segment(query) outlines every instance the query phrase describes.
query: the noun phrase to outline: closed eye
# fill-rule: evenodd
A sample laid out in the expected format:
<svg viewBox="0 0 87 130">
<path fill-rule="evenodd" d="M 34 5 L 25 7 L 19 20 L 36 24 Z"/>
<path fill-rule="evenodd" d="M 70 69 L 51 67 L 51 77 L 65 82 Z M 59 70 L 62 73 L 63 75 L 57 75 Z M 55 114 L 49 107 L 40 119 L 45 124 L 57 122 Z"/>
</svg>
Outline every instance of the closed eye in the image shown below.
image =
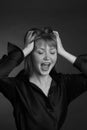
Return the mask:
<svg viewBox="0 0 87 130">
<path fill-rule="evenodd" d="M 44 50 L 37 50 L 38 55 L 39 54 L 43 54 L 44 52 Z"/>
<path fill-rule="evenodd" d="M 54 50 L 50 50 L 51 55 L 52 54 L 55 54 L 56 53 L 56 49 L 52 49 Z"/>
</svg>

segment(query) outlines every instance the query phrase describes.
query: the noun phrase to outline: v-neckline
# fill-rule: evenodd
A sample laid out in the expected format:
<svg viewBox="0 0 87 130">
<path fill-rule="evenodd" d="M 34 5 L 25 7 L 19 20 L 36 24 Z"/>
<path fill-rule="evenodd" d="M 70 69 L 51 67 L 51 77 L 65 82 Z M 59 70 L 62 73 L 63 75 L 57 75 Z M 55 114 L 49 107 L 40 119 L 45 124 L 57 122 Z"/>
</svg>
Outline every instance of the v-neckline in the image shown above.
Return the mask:
<svg viewBox="0 0 87 130">
<path fill-rule="evenodd" d="M 49 96 L 50 91 L 53 86 L 54 83 L 55 85 L 55 82 L 52 78 L 50 85 L 49 90 L 48 88 L 48 93 L 47 94 L 36 84 L 30 81 L 29 80 L 29 84 L 31 84 L 31 88 L 32 87 L 36 89 L 40 92 L 46 97 L 48 98 Z"/>
</svg>

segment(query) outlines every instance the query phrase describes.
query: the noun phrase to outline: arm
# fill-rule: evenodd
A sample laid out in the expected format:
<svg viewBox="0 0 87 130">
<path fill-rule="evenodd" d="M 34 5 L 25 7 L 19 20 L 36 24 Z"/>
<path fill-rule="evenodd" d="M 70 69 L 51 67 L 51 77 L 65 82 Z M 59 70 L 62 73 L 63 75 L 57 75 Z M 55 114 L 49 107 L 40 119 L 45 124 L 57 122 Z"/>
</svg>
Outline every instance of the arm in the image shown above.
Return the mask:
<svg viewBox="0 0 87 130">
<path fill-rule="evenodd" d="M 65 50 L 63 46 L 60 38 L 58 32 L 54 31 L 54 33 L 56 37 L 57 42 L 57 46 L 58 54 L 65 58 L 66 59 L 71 63 L 73 64 L 75 61 L 77 57 L 71 54 Z"/>
<path fill-rule="evenodd" d="M 77 58 L 77 57 L 71 54 L 65 50 L 62 51 L 58 53 L 60 54 L 60 55 L 69 61 L 69 62 L 73 64 Z"/>
<path fill-rule="evenodd" d="M 0 61 L 0 77 L 7 76 L 8 76 L 11 71 L 23 61 L 24 57 L 25 57 L 30 54 L 33 49 L 34 43 L 35 42 L 31 42 L 34 40 L 34 36 L 32 36 L 33 31 L 29 31 L 26 36 L 25 45 L 24 49 L 22 50 L 18 47 L 15 45 L 10 44 L 12 43 L 8 43 L 8 50 L 7 48 L 8 52 L 8 55 L 4 55 Z"/>
<path fill-rule="evenodd" d="M 24 58 L 24 56 L 21 50 L 21 49 L 16 46 L 11 44 L 12 43 L 8 43 L 8 55 L 4 55 L 0 61 L 0 77 L 4 77 L 8 76 L 13 69 L 21 63 Z"/>
<path fill-rule="evenodd" d="M 16 79 L 14 78 L 8 77 L 8 76 L 12 70 L 22 62 L 24 58 L 25 57 L 32 51 L 33 47 L 33 43 L 32 43 L 28 45 L 22 50 L 18 47 L 14 45 L 13 45 L 10 43 L 8 43 L 8 55 L 4 55 L 0 61 L 0 92 L 2 92 L 5 96 L 6 97 L 11 101 L 15 100 L 15 94 L 16 96 L 15 91 L 16 93 L 15 89 L 16 83 Z M 28 40 L 25 41 L 28 42 Z"/>
<path fill-rule="evenodd" d="M 8 55 L 4 55 L 2 58 L 1 60 L 0 58 L 0 92 L 2 92 L 4 96 L 12 102 L 16 99 L 15 96 L 16 95 L 15 92 L 16 92 L 15 89 L 16 83 L 15 78 L 8 77 L 9 73 L 17 66 L 21 63 L 24 58 L 23 51 L 22 53 L 21 49 L 16 46 L 11 44 L 12 43 L 8 43 Z"/>
<path fill-rule="evenodd" d="M 81 73 L 77 74 L 63 74 L 63 79 L 62 83 L 64 81 L 67 98 L 68 104 L 72 101 L 77 97 L 81 95 L 83 92 L 87 91 L 87 54 L 81 55 L 80 55 L 77 57 L 69 53 L 64 49 L 58 34 L 59 33 L 55 32 L 57 37 L 57 41 L 58 53 L 59 54 L 65 58 L 73 64 L 73 66 L 74 66 L 78 69 L 79 69 Z"/>
<path fill-rule="evenodd" d="M 58 32 L 54 31 L 54 32 L 56 36 L 57 42 L 57 46 L 58 54 L 65 58 L 66 59 L 71 63 L 74 65 L 72 66 L 75 66 L 78 70 L 79 68 L 80 72 L 82 72 L 86 77 L 87 75 L 87 54 L 80 55 L 77 57 L 71 54 L 65 50 L 63 46 L 60 38 Z"/>
</svg>

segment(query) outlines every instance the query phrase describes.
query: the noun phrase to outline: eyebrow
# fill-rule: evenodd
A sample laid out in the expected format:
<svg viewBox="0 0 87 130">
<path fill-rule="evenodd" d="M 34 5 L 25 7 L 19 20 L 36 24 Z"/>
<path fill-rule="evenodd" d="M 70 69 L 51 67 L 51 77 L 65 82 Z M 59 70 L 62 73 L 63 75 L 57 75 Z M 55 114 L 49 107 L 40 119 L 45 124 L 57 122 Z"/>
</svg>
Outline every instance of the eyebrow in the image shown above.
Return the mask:
<svg viewBox="0 0 87 130">
<path fill-rule="evenodd" d="M 40 49 L 45 50 L 45 48 L 41 47 L 36 47 L 36 49 Z M 56 49 L 54 46 L 52 46 L 51 45 L 50 50 Z"/>
<path fill-rule="evenodd" d="M 42 49 L 40 50 L 45 50 L 45 48 L 40 47 L 36 47 L 37 50 Z"/>
<path fill-rule="evenodd" d="M 49 48 L 51 49 L 56 49 L 56 48 L 52 46 L 52 47 Z"/>
</svg>

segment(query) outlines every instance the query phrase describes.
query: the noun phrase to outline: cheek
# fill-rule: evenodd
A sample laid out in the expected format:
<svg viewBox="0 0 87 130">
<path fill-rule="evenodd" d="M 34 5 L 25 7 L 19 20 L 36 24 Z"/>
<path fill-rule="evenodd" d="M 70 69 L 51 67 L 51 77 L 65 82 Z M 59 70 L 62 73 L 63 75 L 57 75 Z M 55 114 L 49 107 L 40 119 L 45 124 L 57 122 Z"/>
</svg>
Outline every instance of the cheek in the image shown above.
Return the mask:
<svg viewBox="0 0 87 130">
<path fill-rule="evenodd" d="M 57 61 L 57 55 L 53 56 L 52 57 L 52 62 L 55 64 Z"/>
<path fill-rule="evenodd" d="M 41 63 L 42 59 L 40 56 L 34 55 L 32 59 L 33 60 L 33 64 L 36 65 L 40 63 Z"/>
</svg>

